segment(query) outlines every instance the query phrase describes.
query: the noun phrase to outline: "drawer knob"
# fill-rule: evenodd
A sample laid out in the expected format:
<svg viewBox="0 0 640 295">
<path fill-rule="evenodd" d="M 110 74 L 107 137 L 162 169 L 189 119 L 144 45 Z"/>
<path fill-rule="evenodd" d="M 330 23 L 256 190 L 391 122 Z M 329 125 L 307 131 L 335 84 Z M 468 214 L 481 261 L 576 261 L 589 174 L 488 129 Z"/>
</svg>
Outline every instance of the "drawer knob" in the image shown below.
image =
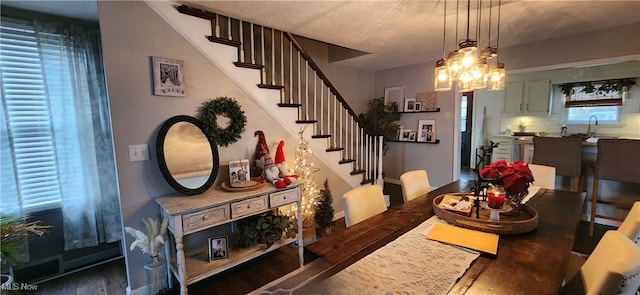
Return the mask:
<svg viewBox="0 0 640 295">
<path fill-rule="evenodd" d="M 202 220 L 206 220 L 207 219 L 207 215 L 203 215 L 202 218 Z"/>
</svg>

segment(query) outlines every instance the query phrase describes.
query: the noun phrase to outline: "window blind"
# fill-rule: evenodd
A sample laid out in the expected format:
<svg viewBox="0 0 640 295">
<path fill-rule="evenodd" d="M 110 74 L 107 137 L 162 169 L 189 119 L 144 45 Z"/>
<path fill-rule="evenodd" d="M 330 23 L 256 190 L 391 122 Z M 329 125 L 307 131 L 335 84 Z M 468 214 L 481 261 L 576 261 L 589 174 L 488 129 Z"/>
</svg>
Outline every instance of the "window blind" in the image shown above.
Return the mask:
<svg viewBox="0 0 640 295">
<path fill-rule="evenodd" d="M 13 171 L 3 166 L 2 171 L 2 180 L 4 186 L 9 180 L 9 176 L 15 177 L 16 189 L 14 193 L 18 195 L 19 204 L 26 213 L 59 206 L 61 199 L 61 192 L 55 146 L 55 140 L 50 102 L 47 96 L 48 91 L 37 36 L 31 25 L 23 21 L 8 22 L 4 17 L 0 26 L 0 67 L 2 90 L 2 107 L 6 123 L 2 123 L 3 140 L 8 140 L 12 151 L 11 155 L 1 155 L 5 157 L 10 156 L 14 167 Z M 1 204 L 4 207 L 13 204 Z M 54 78 L 50 83 L 56 84 Z"/>
</svg>

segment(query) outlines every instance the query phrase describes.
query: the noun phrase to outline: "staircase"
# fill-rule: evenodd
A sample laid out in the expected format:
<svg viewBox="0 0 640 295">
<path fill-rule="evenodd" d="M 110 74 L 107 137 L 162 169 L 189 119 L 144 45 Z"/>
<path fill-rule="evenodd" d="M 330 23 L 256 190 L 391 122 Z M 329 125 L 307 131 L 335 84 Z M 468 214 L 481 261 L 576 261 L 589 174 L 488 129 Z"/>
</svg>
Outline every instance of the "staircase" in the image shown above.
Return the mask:
<svg viewBox="0 0 640 295">
<path fill-rule="evenodd" d="M 352 187 L 370 183 L 382 183 L 382 136 L 373 136 L 364 129 L 356 114 L 307 53 L 292 34 L 197 8 L 164 1 L 147 1 L 145 2 L 235 83 L 292 135 L 297 137 L 302 127 L 306 127 L 303 136 L 311 139 L 309 144 L 316 157 Z"/>
</svg>

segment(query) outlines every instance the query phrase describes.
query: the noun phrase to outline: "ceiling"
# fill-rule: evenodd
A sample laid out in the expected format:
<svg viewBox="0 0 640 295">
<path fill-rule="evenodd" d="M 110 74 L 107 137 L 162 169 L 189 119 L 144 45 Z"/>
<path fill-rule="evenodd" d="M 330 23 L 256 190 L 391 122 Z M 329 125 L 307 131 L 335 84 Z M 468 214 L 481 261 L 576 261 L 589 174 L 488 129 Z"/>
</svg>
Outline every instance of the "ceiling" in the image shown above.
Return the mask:
<svg viewBox="0 0 640 295">
<path fill-rule="evenodd" d="M 415 1 L 379 0 L 375 1 L 182 1 L 194 6 L 289 32 L 312 39 L 368 53 L 357 57 L 341 60 L 339 64 L 373 70 L 379 70 L 440 59 L 443 55 L 444 0 Z M 500 48 L 521 44 L 636 23 L 640 26 L 640 0 L 615 1 L 590 1 L 560 0 L 513 1 L 503 0 L 500 9 Z M 14 5 L 76 17 L 97 19 L 97 8 L 94 1 L 3 1 L 2 5 Z M 487 46 L 488 18 L 491 10 L 492 21 L 491 44 L 496 44 L 498 0 L 483 0 L 481 10 L 483 23 L 480 27 L 483 32 L 479 41 L 480 48 Z M 445 51 L 452 51 L 455 46 L 456 1 L 448 0 L 446 13 L 447 31 Z M 467 1 L 460 1 L 458 39 L 466 38 L 467 10 Z M 474 39 L 478 0 L 471 1 L 471 27 L 470 38 Z M 631 37 L 631 42 L 639 42 L 637 37 Z M 493 3 L 493 9 L 488 8 Z"/>
</svg>

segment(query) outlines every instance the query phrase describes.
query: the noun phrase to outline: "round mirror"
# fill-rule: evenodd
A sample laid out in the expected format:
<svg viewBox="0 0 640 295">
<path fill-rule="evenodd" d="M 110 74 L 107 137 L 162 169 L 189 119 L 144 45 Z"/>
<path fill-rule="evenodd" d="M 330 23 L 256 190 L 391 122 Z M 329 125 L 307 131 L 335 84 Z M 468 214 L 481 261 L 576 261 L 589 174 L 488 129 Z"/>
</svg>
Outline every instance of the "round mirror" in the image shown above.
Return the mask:
<svg viewBox="0 0 640 295">
<path fill-rule="evenodd" d="M 209 141 L 203 131 L 201 122 L 194 117 L 181 115 L 170 118 L 163 124 L 159 131 L 156 144 L 156 149 L 160 170 L 166 180 L 173 188 L 182 193 L 192 195 L 201 193 L 209 189 L 216 179 L 219 167 L 218 151 L 215 142 Z"/>
</svg>

